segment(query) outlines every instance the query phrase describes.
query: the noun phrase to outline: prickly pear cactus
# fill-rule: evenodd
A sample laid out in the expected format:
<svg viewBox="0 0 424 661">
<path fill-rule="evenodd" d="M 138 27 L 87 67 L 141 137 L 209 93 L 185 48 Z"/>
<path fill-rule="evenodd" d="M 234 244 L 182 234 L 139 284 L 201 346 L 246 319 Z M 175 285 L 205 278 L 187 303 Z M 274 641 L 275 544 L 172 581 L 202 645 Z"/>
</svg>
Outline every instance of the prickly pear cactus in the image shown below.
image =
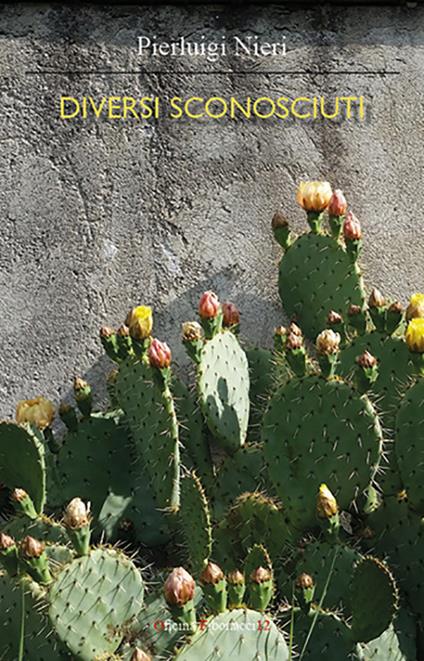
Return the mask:
<svg viewBox="0 0 424 661">
<path fill-rule="evenodd" d="M 399 611 L 395 620 L 380 636 L 365 644 L 360 644 L 360 661 L 414 661 L 418 658 L 416 624 L 414 619 L 405 608 Z"/>
<path fill-rule="evenodd" d="M 211 454 L 206 431 L 200 409 L 195 397 L 181 380 L 174 379 L 172 388 L 179 425 L 179 434 L 182 447 L 182 455 L 181 460 L 187 468 L 195 470 L 206 490 L 212 493 L 214 490 L 214 466 L 212 461 Z"/>
<path fill-rule="evenodd" d="M 182 497 L 182 502 L 179 514 L 182 526 L 183 541 L 186 548 L 192 570 L 196 575 L 200 574 L 211 554 L 212 546 L 212 530 L 208 503 L 202 486 L 200 481 L 194 473 L 190 473 L 182 479 L 181 483 Z"/>
<path fill-rule="evenodd" d="M 24 489 L 30 497 L 37 513 L 41 514 L 44 508 L 46 493 L 46 472 L 44 447 L 40 432 L 29 426 L 23 427 L 10 422 L 1 422 L 0 427 L 0 471 L 2 483 L 13 489 L 17 488 Z"/>
<path fill-rule="evenodd" d="M 351 593 L 352 615 L 351 627 L 353 639 L 357 642 L 368 642 L 384 632 L 394 619 L 398 603 L 398 593 L 396 584 L 392 575 L 387 566 L 376 558 L 366 557 L 359 561 L 355 568 L 351 585 Z"/>
<path fill-rule="evenodd" d="M 346 615 L 351 614 L 351 598 L 350 587 L 353 577 L 355 565 L 361 558 L 360 552 L 346 545 L 339 544 L 338 547 L 331 580 L 325 595 L 325 607 L 335 611 L 342 609 Z M 331 569 L 334 552 L 334 545 L 325 541 L 312 541 L 303 548 L 296 563 L 294 575 L 298 576 L 303 572 L 311 576 L 316 586 L 314 597 L 317 604 L 321 598 L 326 581 Z M 290 599 L 290 594 L 286 593 L 286 597 Z"/>
<path fill-rule="evenodd" d="M 250 400 L 249 441 L 260 439 L 260 431 L 262 419 L 270 398 L 277 384 L 284 380 L 284 377 L 288 378 L 288 371 L 285 365 L 279 364 L 276 356 L 272 351 L 256 347 L 246 350 L 246 354 L 249 366 L 250 384 Z"/>
<path fill-rule="evenodd" d="M 375 396 L 377 409 L 382 417 L 385 427 L 394 430 L 396 413 L 403 396 L 416 372 L 416 367 L 413 362 L 412 355 L 403 339 L 389 336 L 375 330 L 356 337 L 340 352 L 340 375 L 347 377 L 352 373 L 355 365 L 355 359 L 366 350 L 378 359 L 378 377 L 371 387 L 371 393 Z"/>
<path fill-rule="evenodd" d="M 283 636 L 269 616 L 249 609 L 234 609 L 234 610 L 215 616 L 207 620 L 204 626 L 195 633 L 190 641 L 179 650 L 175 658 L 179 661 L 199 661 L 199 659 L 218 660 L 231 658 L 235 661 L 256 661 L 261 658 L 270 661 L 285 661 L 289 658 L 287 645 Z"/>
<path fill-rule="evenodd" d="M 424 514 L 424 379 L 421 379 L 407 391 L 398 412 L 396 423 L 396 429 L 395 452 L 403 486 L 406 490 L 411 507 L 422 515 Z"/>
<path fill-rule="evenodd" d="M 79 422 L 76 430 L 68 432 L 64 438 L 56 459 L 56 473 L 59 483 L 55 491 L 55 501 L 49 504 L 60 510 L 73 498 L 77 495 L 84 500 L 91 503 L 91 510 L 94 521 L 93 531 L 97 534 L 102 534 L 107 541 L 117 539 L 122 524 L 130 522 L 133 535 L 140 542 L 153 546 L 166 542 L 169 537 L 169 528 L 165 514 L 158 509 L 150 489 L 144 466 L 136 465 L 134 461 L 134 447 L 127 428 L 120 418 L 108 416 L 90 416 Z"/>
<path fill-rule="evenodd" d="M 198 388 L 201 405 L 204 417 L 211 432 L 226 451 L 232 454 L 245 444 L 249 418 L 249 371 L 247 358 L 233 333 L 225 331 L 216 335 L 210 340 L 206 342 L 202 350 L 198 371 Z"/>
<path fill-rule="evenodd" d="M 239 449 L 234 455 L 227 457 L 221 466 L 217 474 L 216 485 L 214 491 L 215 497 L 213 501 L 215 517 L 220 518 L 237 497 L 243 493 L 264 490 L 267 485 L 266 467 L 263 452 L 262 446 L 258 444 L 249 444 Z"/>
<path fill-rule="evenodd" d="M 171 349 L 152 335 L 152 309 L 144 305 L 133 308 L 117 331 L 103 326 L 100 337 L 107 354 L 118 366 L 107 382 L 112 406 L 106 411 L 94 411 L 91 387 L 79 377 L 74 381 L 75 408 L 62 404 L 59 413 L 68 430 L 65 435 L 52 426 L 55 406 L 41 397 L 18 403 L 17 423 L 0 424 L 0 659 L 21 659 L 20 640 L 24 640 L 23 657 L 29 661 L 135 659 L 147 654 L 182 661 L 237 659 L 279 661 L 297 656 L 304 661 L 411 661 L 422 657 L 424 607 L 423 554 L 423 416 L 424 294 L 414 294 L 404 315 L 400 303 L 387 303 L 381 293 L 373 289 L 366 309 L 357 258 L 361 245 L 361 228 L 341 193 L 325 182 L 302 183 L 296 198 L 306 212 L 312 232 L 294 239 L 282 214 L 273 217 L 273 233 L 286 252 L 280 264 L 280 293 L 287 312 L 298 322 L 275 329 L 273 350 L 257 348 L 245 351 L 239 342 L 240 312 L 231 302 L 220 303 L 213 291 L 204 293 L 199 302 L 200 323 L 189 321 L 182 325 L 182 342 L 197 371 L 190 388 L 171 374 Z M 128 545 L 142 571 L 117 548 L 90 545 L 107 541 Z M 317 344 L 309 356 L 300 326 Z M 290 652 L 279 628 L 280 620 L 288 622 Z M 144 574 L 154 589 L 144 603 Z M 182 563 L 189 568 L 175 567 L 164 580 L 163 567 Z M 330 234 L 323 228 L 324 209 L 328 209 Z M 274 623 L 267 613 L 271 607 L 279 616 Z"/>
<path fill-rule="evenodd" d="M 129 359 L 121 364 L 115 387 L 116 396 L 126 416 L 127 420 L 141 465 L 145 468 L 159 508 L 179 509 L 179 452 L 178 423 L 174 409 L 167 395 L 156 379 L 154 369 L 143 362 Z"/>
<path fill-rule="evenodd" d="M 27 578 L 18 581 L 4 573 L 0 572 L 0 657 L 4 659 L 17 659 L 21 629 L 21 621 L 22 607 L 24 607 L 25 617 L 24 659 L 39 659 L 45 661 L 60 661 L 72 658 L 70 653 L 54 633 L 52 633 L 48 618 L 43 609 L 45 602 L 45 593 L 36 583 Z M 49 636 L 43 634 L 49 632 Z"/>
<path fill-rule="evenodd" d="M 421 580 L 422 568 L 424 561 L 424 520 L 409 507 L 406 499 L 403 494 L 401 498 L 393 497 L 386 497 L 380 507 L 368 517 L 367 521 L 370 531 L 369 545 L 373 548 L 373 553 L 386 557 L 391 566 L 395 568 L 399 587 L 406 595 L 411 611 L 420 617 L 424 618 L 424 584 Z"/>
<path fill-rule="evenodd" d="M 140 574 L 131 561 L 120 552 L 110 549 L 95 549 L 88 555 L 75 560 L 61 571 L 50 590 L 49 597 L 49 618 L 56 634 L 66 645 L 73 654 L 83 661 L 90 661 L 94 658 L 115 652 L 122 640 L 127 624 L 138 615 L 143 605 L 144 584 Z"/>
<path fill-rule="evenodd" d="M 314 610 L 308 614 L 298 612 L 295 617 L 294 624 L 294 629 L 296 633 L 296 644 L 298 652 L 305 659 L 309 661 L 351 661 L 355 649 L 355 645 L 351 638 L 348 626 L 336 613 L 321 611 L 317 614 Z M 316 619 L 314 628 L 312 630 L 312 634 L 308 637 L 314 621 Z"/>
<path fill-rule="evenodd" d="M 363 285 L 358 266 L 336 240 L 330 236 L 311 233 L 300 236 L 286 251 L 281 260 L 279 272 L 279 293 L 284 308 L 289 316 L 293 316 L 309 338 L 314 339 L 327 325 L 327 315 L 330 310 L 346 315 L 349 304 L 355 304 L 362 307 L 364 303 Z"/>
<path fill-rule="evenodd" d="M 352 502 L 373 480 L 379 463 L 382 447 L 382 433 L 376 413 L 369 401 L 340 380 L 325 380 L 317 375 L 298 379 L 294 379 L 273 396 L 263 422 L 264 451 L 271 479 L 292 523 L 299 527 L 313 526 L 315 522 L 315 497 L 320 484 L 325 482 L 336 497 L 341 508 L 348 508 Z"/>
</svg>

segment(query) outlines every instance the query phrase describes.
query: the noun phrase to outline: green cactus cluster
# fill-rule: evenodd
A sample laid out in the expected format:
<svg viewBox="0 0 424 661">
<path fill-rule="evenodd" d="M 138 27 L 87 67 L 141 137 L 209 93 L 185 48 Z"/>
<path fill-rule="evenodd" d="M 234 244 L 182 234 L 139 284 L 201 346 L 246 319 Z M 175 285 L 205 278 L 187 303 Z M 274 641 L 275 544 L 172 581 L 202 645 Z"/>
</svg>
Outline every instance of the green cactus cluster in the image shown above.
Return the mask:
<svg viewBox="0 0 424 661">
<path fill-rule="evenodd" d="M 424 294 L 414 294 L 406 311 L 373 288 L 368 299 L 359 265 L 362 231 L 341 194 L 322 182 L 308 182 L 300 187 L 297 200 L 306 211 L 310 230 L 296 238 L 280 211 L 273 217 L 272 230 L 283 252 L 279 272 L 279 291 L 289 323 L 276 329 L 268 348 L 248 346 L 240 335 L 239 312 L 232 303 L 221 303 L 214 292 L 204 292 L 198 307 L 199 320 L 182 324 L 182 341 L 191 362 L 189 383 L 174 371 L 169 346 L 153 337 L 153 311 L 144 305 L 132 309 L 119 329 L 101 328 L 101 343 L 114 368 L 106 381 L 110 405 L 98 411 L 90 384 L 79 378 L 74 380 L 74 401 L 59 404 L 60 425 L 54 425 L 54 405 L 42 397 L 18 403 L 16 421 L 0 422 L 0 659 L 38 661 L 73 659 L 84 661 L 171 659 L 178 661 L 237 659 L 280 661 L 303 660 L 411 661 L 421 658 L 424 629 L 424 403 Z"/>
</svg>

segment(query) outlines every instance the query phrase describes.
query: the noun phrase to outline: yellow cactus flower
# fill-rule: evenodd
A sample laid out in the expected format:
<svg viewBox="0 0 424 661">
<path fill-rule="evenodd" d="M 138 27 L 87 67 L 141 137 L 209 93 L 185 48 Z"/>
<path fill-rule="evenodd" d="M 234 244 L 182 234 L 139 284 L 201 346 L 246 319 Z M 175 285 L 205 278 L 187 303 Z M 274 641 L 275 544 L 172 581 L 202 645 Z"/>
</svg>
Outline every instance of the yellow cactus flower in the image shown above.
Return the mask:
<svg viewBox="0 0 424 661">
<path fill-rule="evenodd" d="M 410 350 L 417 353 L 424 353 L 424 318 L 413 318 L 409 323 L 406 332 L 405 336 L 406 342 Z"/>
<path fill-rule="evenodd" d="M 296 195 L 296 202 L 306 211 L 320 213 L 326 209 L 329 204 L 332 197 L 332 192 L 331 185 L 327 182 L 312 181 L 308 182 L 300 182 Z"/>
<path fill-rule="evenodd" d="M 424 318 L 424 293 L 416 293 L 411 296 L 409 304 L 406 311 L 406 319 L 409 321 L 415 318 Z"/>
<path fill-rule="evenodd" d="M 320 486 L 317 499 L 317 513 L 320 518 L 328 519 L 336 515 L 338 511 L 338 507 L 337 502 L 334 496 L 329 489 L 326 484 L 322 483 Z"/>
<path fill-rule="evenodd" d="M 133 308 L 129 311 L 125 322 L 129 329 L 131 337 L 138 340 L 142 340 L 147 338 L 151 335 L 153 326 L 153 316 L 151 307 L 147 306 L 138 306 Z"/>
<path fill-rule="evenodd" d="M 42 430 L 51 425 L 55 415 L 55 408 L 52 402 L 41 396 L 32 399 L 19 401 L 17 405 L 16 410 L 16 420 L 18 424 L 24 424 L 29 423 Z"/>
</svg>

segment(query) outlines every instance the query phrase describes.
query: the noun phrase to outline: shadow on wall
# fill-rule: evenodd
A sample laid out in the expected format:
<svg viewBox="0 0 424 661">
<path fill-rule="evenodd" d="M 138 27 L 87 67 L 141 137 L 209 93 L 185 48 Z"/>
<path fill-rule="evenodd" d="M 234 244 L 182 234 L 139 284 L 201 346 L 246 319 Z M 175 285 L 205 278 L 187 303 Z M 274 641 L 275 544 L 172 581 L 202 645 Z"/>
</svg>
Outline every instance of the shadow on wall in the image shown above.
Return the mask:
<svg viewBox="0 0 424 661">
<path fill-rule="evenodd" d="M 212 277 L 189 289 L 162 310 L 154 313 L 154 324 L 153 335 L 168 343 L 172 351 L 174 371 L 187 382 L 194 383 L 192 364 L 185 352 L 180 336 L 181 325 L 185 320 L 198 320 L 197 307 L 201 294 L 208 289 L 215 290 L 222 303 L 230 297 L 226 294 L 234 288 L 231 270 L 225 269 Z M 272 305 L 269 300 L 249 292 L 237 293 L 237 299 L 233 301 L 241 312 L 241 327 L 240 340 L 245 349 L 254 346 L 272 346 L 272 331 L 275 326 L 288 323 L 288 319 L 280 305 L 276 304 Z M 94 403 L 95 408 L 101 408 L 108 404 L 106 385 L 106 377 L 116 365 L 104 353 L 99 340 L 99 358 L 81 376 L 93 387 Z M 73 404 L 73 390 L 71 384 L 74 375 L 69 374 L 69 387 L 64 392 L 62 400 Z M 261 339 L 255 343 L 250 342 L 246 339 L 253 336 Z"/>
</svg>

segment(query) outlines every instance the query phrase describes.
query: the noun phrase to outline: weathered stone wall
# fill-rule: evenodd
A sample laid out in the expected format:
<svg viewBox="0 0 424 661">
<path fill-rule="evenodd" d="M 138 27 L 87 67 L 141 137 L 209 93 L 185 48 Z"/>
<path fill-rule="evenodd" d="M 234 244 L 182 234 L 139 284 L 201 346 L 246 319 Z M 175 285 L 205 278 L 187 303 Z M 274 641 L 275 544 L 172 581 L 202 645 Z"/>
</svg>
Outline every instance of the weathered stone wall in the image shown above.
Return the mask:
<svg viewBox="0 0 424 661">
<path fill-rule="evenodd" d="M 200 292 L 207 287 L 236 302 L 243 311 L 243 335 L 253 342 L 269 343 L 271 328 L 282 319 L 276 286 L 279 249 L 271 238 L 269 224 L 273 211 L 281 205 L 298 228 L 304 226 L 304 216 L 294 203 L 294 188 L 301 178 L 325 178 L 344 189 L 363 225 L 367 239 L 362 260 L 367 280 L 405 302 L 410 291 L 423 289 L 424 123 L 422 100 L 424 85 L 424 8 L 323 9 L 291 11 L 281 6 L 228 10 L 206 5 L 195 8 L 91 6 L 78 9 L 50 4 L 5 4 L 0 13 L 1 120 L 0 125 L 0 341 L 1 345 L 0 414 L 12 414 L 16 399 L 44 393 L 56 400 L 69 393 L 70 378 L 77 373 L 99 381 L 108 364 L 101 356 L 97 333 L 100 323 L 120 323 L 129 305 L 143 302 L 155 305 L 157 335 L 168 339 L 179 358 L 179 322 L 191 317 Z M 61 121 L 58 117 L 59 95 L 214 95 L 365 95 L 368 104 L 365 122 L 297 121 L 202 121 L 180 122 Z M 26 75 L 27 70 L 53 69 L 58 71 L 102 69 L 215 68 L 190 59 L 159 64 L 139 60 L 136 36 L 149 33 L 168 38 L 205 34 L 209 39 L 224 34 L 254 33 L 273 40 L 287 34 L 287 58 L 257 64 L 264 70 L 400 70 L 397 76 L 367 75 L 226 75 L 207 76 L 74 74 Z M 226 70 L 242 66 L 231 57 L 218 66 Z M 255 63 L 246 59 L 243 69 Z"/>
</svg>

